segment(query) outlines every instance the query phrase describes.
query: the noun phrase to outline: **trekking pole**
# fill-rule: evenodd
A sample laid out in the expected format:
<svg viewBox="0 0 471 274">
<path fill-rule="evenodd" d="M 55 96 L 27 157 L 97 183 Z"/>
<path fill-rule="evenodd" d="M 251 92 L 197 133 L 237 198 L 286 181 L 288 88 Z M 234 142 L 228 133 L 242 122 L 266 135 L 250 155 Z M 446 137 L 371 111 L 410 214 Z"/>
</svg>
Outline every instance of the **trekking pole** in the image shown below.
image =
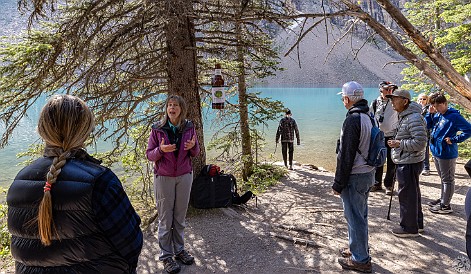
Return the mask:
<svg viewBox="0 0 471 274">
<path fill-rule="evenodd" d="M 392 191 L 390 197 L 389 206 L 387 216 L 387 220 L 390 220 L 390 216 L 392 201 L 394 190 L 394 185 L 393 183 Z"/>
<path fill-rule="evenodd" d="M 275 149 L 273 154 L 276 154 L 277 146 L 278 143 L 276 143 Z"/>
<path fill-rule="evenodd" d="M 394 171 L 393 182 L 392 189 L 389 203 L 389 207 L 387 216 L 387 220 L 390 220 L 390 214 L 391 210 L 392 200 L 394 194 L 394 190 L 396 178 L 396 174 Z"/>
</svg>

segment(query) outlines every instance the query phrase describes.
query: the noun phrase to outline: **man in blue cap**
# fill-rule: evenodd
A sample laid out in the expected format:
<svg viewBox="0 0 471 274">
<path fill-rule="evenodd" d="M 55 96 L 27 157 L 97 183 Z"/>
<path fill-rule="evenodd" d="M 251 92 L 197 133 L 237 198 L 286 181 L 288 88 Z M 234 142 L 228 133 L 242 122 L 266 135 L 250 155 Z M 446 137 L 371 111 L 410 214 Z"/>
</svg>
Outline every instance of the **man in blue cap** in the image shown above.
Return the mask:
<svg viewBox="0 0 471 274">
<path fill-rule="evenodd" d="M 340 195 L 343 203 L 344 213 L 348 226 L 349 248 L 339 250 L 342 256 L 337 262 L 345 269 L 354 270 L 368 273 L 372 271 L 371 260 L 368 247 L 368 237 L 367 202 L 370 189 L 374 183 L 375 168 L 367 164 L 365 159 L 359 152 L 364 155 L 368 154 L 371 136 L 372 120 L 369 115 L 368 101 L 364 99 L 364 92 L 362 86 L 356 82 L 353 81 L 343 84 L 341 95 L 344 106 L 348 111 L 343 124 L 337 147 L 337 163 L 334 182 L 332 186 L 334 195 Z"/>
</svg>

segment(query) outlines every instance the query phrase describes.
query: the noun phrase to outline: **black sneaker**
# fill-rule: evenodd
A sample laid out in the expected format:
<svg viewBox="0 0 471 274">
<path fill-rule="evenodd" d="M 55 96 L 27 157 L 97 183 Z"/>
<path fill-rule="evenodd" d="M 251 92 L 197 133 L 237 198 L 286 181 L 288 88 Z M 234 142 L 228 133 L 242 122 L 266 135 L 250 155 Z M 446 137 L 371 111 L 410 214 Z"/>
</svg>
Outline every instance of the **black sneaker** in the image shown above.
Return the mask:
<svg viewBox="0 0 471 274">
<path fill-rule="evenodd" d="M 404 238 L 413 237 L 417 237 L 420 235 L 417 233 L 413 233 L 407 232 L 401 227 L 399 227 L 391 230 L 392 234 L 398 237 Z"/>
<path fill-rule="evenodd" d="M 186 250 L 183 250 L 175 256 L 176 258 L 176 259 L 180 260 L 183 264 L 188 265 L 190 265 L 194 263 L 194 257 L 187 252 Z"/>
<path fill-rule="evenodd" d="M 449 214 L 453 212 L 453 211 L 450 205 L 445 205 L 440 203 L 434 206 L 429 208 L 429 209 L 432 213 L 445 214 Z"/>
<path fill-rule="evenodd" d="M 438 205 L 436 204 L 440 204 L 441 200 L 442 199 L 436 199 L 438 200 L 434 200 L 427 203 L 428 206 L 432 207 Z"/>
<path fill-rule="evenodd" d="M 164 268 L 164 269 L 167 273 L 171 273 L 171 274 L 180 272 L 181 269 L 179 265 L 170 257 L 163 260 Z"/>
<path fill-rule="evenodd" d="M 370 192 L 374 192 L 383 191 L 382 187 L 380 186 L 382 185 L 373 185 L 370 190 Z"/>
</svg>

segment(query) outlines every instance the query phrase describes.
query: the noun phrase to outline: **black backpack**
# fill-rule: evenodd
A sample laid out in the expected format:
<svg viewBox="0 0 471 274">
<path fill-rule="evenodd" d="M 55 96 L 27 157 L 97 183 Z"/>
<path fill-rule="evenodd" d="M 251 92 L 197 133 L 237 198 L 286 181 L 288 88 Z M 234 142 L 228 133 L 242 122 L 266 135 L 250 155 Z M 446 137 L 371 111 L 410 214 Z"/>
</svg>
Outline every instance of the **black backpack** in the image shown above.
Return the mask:
<svg viewBox="0 0 471 274">
<path fill-rule="evenodd" d="M 218 167 L 213 165 L 205 165 L 202 169 L 199 175 L 194 180 L 192 186 L 190 197 L 190 205 L 195 208 L 212 208 L 227 207 L 235 204 L 237 205 L 244 204 L 254 196 L 251 191 L 247 191 L 244 195 L 240 196 L 237 192 L 237 187 L 236 178 L 231 174 L 227 174 L 220 172 Z M 219 172 L 214 172 L 216 170 Z"/>
</svg>

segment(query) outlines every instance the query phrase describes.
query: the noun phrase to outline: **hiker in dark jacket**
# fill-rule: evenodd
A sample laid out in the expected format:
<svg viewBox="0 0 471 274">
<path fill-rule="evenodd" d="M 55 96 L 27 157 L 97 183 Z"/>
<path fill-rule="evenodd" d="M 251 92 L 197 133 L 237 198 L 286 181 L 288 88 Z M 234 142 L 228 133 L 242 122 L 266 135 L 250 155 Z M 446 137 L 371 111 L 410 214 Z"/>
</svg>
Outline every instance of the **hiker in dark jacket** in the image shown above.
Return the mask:
<svg viewBox="0 0 471 274">
<path fill-rule="evenodd" d="M 405 90 L 395 90 L 393 94 L 388 96 L 392 101 L 393 108 L 399 113 L 399 122 L 396 135 L 388 141 L 388 146 L 392 148 L 392 156 L 393 160 L 396 165 L 396 176 L 398 183 L 398 195 L 400 207 L 400 227 L 392 229 L 392 233 L 398 237 L 412 237 L 419 236 L 418 232 L 424 228 L 422 207 L 421 204 L 421 195 L 419 183 L 419 177 L 423 167 L 423 161 L 425 157 L 425 147 L 427 143 L 427 137 L 425 121 L 421 114 L 422 107 L 417 103 L 411 101 L 411 97 L 409 92 Z"/>
<path fill-rule="evenodd" d="M 185 219 L 188 207 L 193 177 L 191 162 L 191 158 L 199 154 L 200 150 L 194 125 L 191 121 L 186 120 L 187 106 L 182 97 L 175 95 L 169 95 L 165 104 L 165 114 L 161 121 L 152 126 L 152 130 L 149 139 L 146 154 L 147 158 L 154 163 L 154 190 L 158 213 L 158 234 L 159 246 L 161 250 L 159 260 L 163 261 L 165 271 L 169 273 L 176 273 L 180 271 L 180 266 L 174 261 L 173 256 L 184 264 L 189 265 L 194 264 L 194 258 L 184 248 L 184 237 Z"/>
<path fill-rule="evenodd" d="M 455 180 L 454 181 L 455 174 L 456 162 L 458 155 L 458 144 L 468 139 L 471 135 L 471 124 L 460 114 L 458 110 L 448 106 L 447 100 L 444 94 L 438 92 L 433 94 L 429 98 L 430 105 L 429 112 L 425 117 L 428 129 L 431 129 L 430 138 L 430 149 L 432 153 L 435 165 L 438 173 L 441 179 L 441 196 L 439 199 L 429 202 L 429 209 L 432 213 L 447 214 L 452 213 L 451 200 L 454 192 Z"/>
<path fill-rule="evenodd" d="M 367 202 L 370 189 L 374 183 L 375 167 L 367 165 L 365 158 L 361 154 L 368 155 L 369 148 L 373 123 L 368 113 L 369 109 L 367 101 L 363 99 L 364 93 L 363 88 L 356 82 L 352 81 L 343 85 L 341 94 L 343 103 L 348 112 L 342 127 L 340 138 L 337 149 L 337 163 L 334 182 L 332 186 L 334 195 L 340 195 L 343 203 L 344 213 L 348 226 L 349 247 L 340 250 L 342 257 L 337 259 L 342 268 L 364 272 L 371 272 L 372 268 L 368 245 L 368 222 L 367 217 L 368 213 Z"/>
<path fill-rule="evenodd" d="M 295 120 L 291 117 L 292 113 L 289 109 L 286 112 L 286 116 L 280 120 L 279 126 L 277 130 L 276 137 L 276 143 L 277 145 L 281 137 L 282 150 L 282 154 L 285 167 L 288 168 L 287 161 L 287 151 L 289 150 L 289 169 L 291 170 L 293 169 L 292 165 L 294 148 L 294 136 L 296 133 L 297 145 L 300 145 L 300 140 L 298 128 Z"/>
<path fill-rule="evenodd" d="M 41 111 L 37 131 L 45 143 L 44 157 L 38 159 L 18 173 L 9 189 L 7 196 L 8 212 L 8 228 L 11 234 L 11 251 L 16 263 L 16 273 L 135 273 L 143 241 L 142 233 L 140 229 L 140 219 L 133 208 L 119 180 L 111 170 L 100 165 L 99 161 L 88 155 L 84 149 L 84 143 L 94 128 L 94 116 L 83 101 L 76 97 L 68 95 L 56 95 L 49 100 Z"/>
</svg>

